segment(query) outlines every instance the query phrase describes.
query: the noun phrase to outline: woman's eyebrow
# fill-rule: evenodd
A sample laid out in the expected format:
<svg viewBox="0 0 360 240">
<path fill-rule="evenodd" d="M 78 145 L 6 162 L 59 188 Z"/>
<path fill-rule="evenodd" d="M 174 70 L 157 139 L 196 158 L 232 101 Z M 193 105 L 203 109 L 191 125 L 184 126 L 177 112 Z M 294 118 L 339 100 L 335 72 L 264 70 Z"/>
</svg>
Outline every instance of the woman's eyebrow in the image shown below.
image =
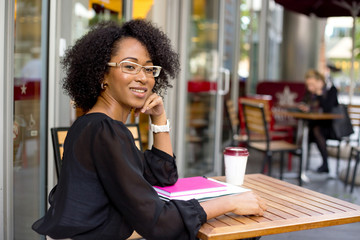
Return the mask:
<svg viewBox="0 0 360 240">
<path fill-rule="evenodd" d="M 127 60 L 131 60 L 138 61 L 138 59 L 133 57 L 126 57 L 121 60 L 122 61 Z"/>
<path fill-rule="evenodd" d="M 138 61 L 138 59 L 133 57 L 132 57 L 126 57 L 121 60 L 119 61 L 130 60 Z M 148 60 L 148 61 L 145 62 L 147 63 L 152 63 L 152 60 Z"/>
</svg>

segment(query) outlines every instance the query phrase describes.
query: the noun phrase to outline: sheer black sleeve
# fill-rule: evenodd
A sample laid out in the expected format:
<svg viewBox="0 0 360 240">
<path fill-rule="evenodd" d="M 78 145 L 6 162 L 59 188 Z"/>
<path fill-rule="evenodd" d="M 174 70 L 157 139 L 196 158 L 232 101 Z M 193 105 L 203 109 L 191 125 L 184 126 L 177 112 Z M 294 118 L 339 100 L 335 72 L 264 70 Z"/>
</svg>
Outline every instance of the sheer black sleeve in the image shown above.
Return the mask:
<svg viewBox="0 0 360 240">
<path fill-rule="evenodd" d="M 159 150 L 153 149 L 145 154 L 141 153 L 136 147 L 132 140 L 131 134 L 124 125 L 112 120 L 104 120 L 99 125 L 93 135 L 91 149 L 96 172 L 105 190 L 116 210 L 120 212 L 131 226 L 146 239 L 195 239 L 200 226 L 206 221 L 206 214 L 200 205 L 197 200 L 185 201 L 174 201 L 164 202 L 160 200 L 157 194 L 151 185 L 160 183 L 164 184 L 173 182 L 177 176 L 174 172 L 174 158 L 162 159 L 158 156 L 164 154 Z M 165 173 L 168 167 L 170 170 L 170 175 Z"/>
<path fill-rule="evenodd" d="M 152 185 L 163 186 L 169 185 L 173 185 L 177 181 L 178 177 L 176 164 L 175 162 L 175 158 L 164 152 L 154 147 L 150 150 L 146 150 L 144 154 L 145 159 L 144 164 L 144 176 L 147 181 Z"/>
</svg>

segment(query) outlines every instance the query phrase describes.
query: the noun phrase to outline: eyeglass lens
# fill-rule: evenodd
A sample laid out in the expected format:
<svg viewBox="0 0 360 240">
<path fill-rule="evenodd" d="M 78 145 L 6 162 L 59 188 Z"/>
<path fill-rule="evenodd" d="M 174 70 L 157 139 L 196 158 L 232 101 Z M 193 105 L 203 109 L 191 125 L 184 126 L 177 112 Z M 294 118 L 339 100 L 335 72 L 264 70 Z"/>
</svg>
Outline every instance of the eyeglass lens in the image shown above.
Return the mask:
<svg viewBox="0 0 360 240">
<path fill-rule="evenodd" d="M 139 73 L 142 68 L 143 68 L 145 73 L 154 77 L 157 77 L 160 73 L 161 68 L 160 68 L 156 66 L 142 66 L 135 63 L 127 62 L 121 62 L 120 64 L 121 68 L 124 73 L 135 74 Z"/>
</svg>

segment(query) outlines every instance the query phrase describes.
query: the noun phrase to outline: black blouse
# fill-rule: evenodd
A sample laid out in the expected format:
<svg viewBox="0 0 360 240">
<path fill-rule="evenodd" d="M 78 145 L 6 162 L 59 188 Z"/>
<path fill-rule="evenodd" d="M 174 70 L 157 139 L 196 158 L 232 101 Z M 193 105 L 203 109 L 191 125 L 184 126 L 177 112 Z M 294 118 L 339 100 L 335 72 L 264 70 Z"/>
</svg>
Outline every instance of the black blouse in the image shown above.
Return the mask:
<svg viewBox="0 0 360 240">
<path fill-rule="evenodd" d="M 152 185 L 170 185 L 175 183 L 178 177 L 176 167 L 175 158 L 153 147 L 143 153 L 136 147 L 131 133 L 123 123 L 112 119 L 102 113 L 92 113 L 81 117 L 73 124 L 68 133 L 64 146 L 63 163 L 58 185 L 52 190 L 49 196 L 50 207 L 45 216 L 34 223 L 33 228 L 36 232 L 55 238 L 71 238 L 76 240 L 91 239 L 111 240 L 124 239 L 128 238 L 135 230 L 146 239 L 166 240 L 177 239 L 195 239 L 200 226 L 206 221 L 206 213 L 200 205 L 197 200 L 164 202 L 160 200 Z"/>
<path fill-rule="evenodd" d="M 318 96 L 320 95 L 311 94 L 311 93 L 307 91 L 304 98 L 304 102 L 310 105 L 311 111 L 313 112 L 317 112 L 320 110 L 325 113 L 330 113 L 332 109 L 338 105 L 337 92 L 337 91 L 336 87 L 332 85 L 328 90 L 325 86 L 323 90 L 323 95 Z"/>
</svg>

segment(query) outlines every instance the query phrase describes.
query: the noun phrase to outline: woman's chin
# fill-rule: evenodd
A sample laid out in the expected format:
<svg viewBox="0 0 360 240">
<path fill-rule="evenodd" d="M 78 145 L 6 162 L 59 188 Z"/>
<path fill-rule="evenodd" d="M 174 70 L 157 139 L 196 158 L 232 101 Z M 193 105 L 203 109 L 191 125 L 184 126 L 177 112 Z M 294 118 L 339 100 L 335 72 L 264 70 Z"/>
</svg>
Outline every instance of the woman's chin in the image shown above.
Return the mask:
<svg viewBox="0 0 360 240">
<path fill-rule="evenodd" d="M 132 105 L 132 108 L 135 109 L 141 109 L 144 105 L 144 103 L 138 103 L 140 104 L 136 104 Z"/>
</svg>

